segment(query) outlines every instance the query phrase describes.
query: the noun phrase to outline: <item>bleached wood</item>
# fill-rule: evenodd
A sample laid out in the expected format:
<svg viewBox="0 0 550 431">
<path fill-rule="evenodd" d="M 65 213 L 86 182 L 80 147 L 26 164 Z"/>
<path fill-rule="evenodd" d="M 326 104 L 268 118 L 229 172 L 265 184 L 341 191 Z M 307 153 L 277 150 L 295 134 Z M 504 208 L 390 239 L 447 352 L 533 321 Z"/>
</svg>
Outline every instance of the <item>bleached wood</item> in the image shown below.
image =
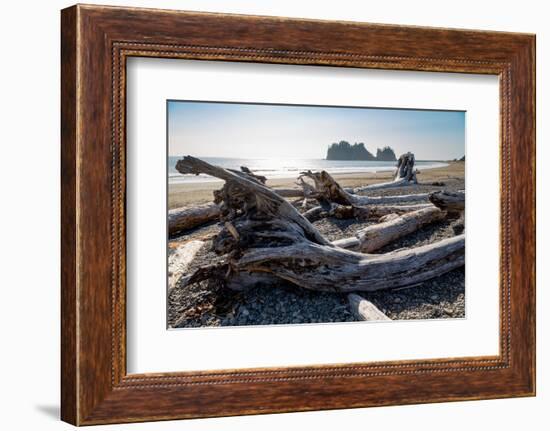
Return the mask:
<svg viewBox="0 0 550 431">
<path fill-rule="evenodd" d="M 369 253 L 379 249 L 393 241 L 409 234 L 428 224 L 442 220 L 447 216 L 445 212 L 433 206 L 406 213 L 402 215 L 387 221 L 369 226 L 358 232 L 357 235 L 359 242 L 358 249 L 362 252 Z"/>
<path fill-rule="evenodd" d="M 460 235 L 427 245 L 410 249 L 406 249 L 379 255 L 368 255 L 339 248 L 324 246 L 307 241 L 284 247 L 267 247 L 247 250 L 238 259 L 231 261 L 231 266 L 235 271 L 266 272 L 307 289 L 322 291 L 350 292 L 357 291 L 374 291 L 417 284 L 443 274 L 464 265 L 464 255 L 465 235 Z"/>
<path fill-rule="evenodd" d="M 293 222 L 303 229 L 306 235 L 327 246 L 331 246 L 330 242 L 323 237 L 289 202 L 265 185 L 225 169 L 210 164 L 192 156 L 187 156 L 177 162 L 176 169 L 181 173 L 197 174 L 204 173 L 225 180 L 226 184 L 223 190 L 215 194 L 216 203 L 233 203 L 239 205 L 243 204 L 242 200 L 247 200 L 247 210 L 253 209 L 271 213 L 276 212 L 280 218 Z M 222 217 L 233 217 L 232 208 L 222 208 Z"/>
<path fill-rule="evenodd" d="M 188 230 L 216 220 L 219 218 L 220 214 L 219 206 L 214 203 L 207 203 L 207 204 L 184 207 L 173 209 L 168 211 L 168 222 L 169 234 L 172 235 L 181 231 Z"/>
<path fill-rule="evenodd" d="M 464 211 L 465 205 L 465 196 L 464 192 L 460 192 L 438 191 L 430 194 L 429 199 L 434 205 L 450 214 L 454 215 L 458 215 Z"/>
<path fill-rule="evenodd" d="M 379 221 L 378 219 L 379 223 L 381 223 L 393 220 L 399 217 L 400 216 L 396 213 L 391 213 L 380 217 Z"/>
<path fill-rule="evenodd" d="M 312 222 L 325 217 L 334 217 L 342 219 L 351 218 L 356 218 L 359 220 L 364 220 L 377 219 L 384 216 L 393 214 L 397 215 L 428 208 L 436 208 L 430 203 L 424 204 L 402 205 L 368 206 L 350 206 L 334 204 L 326 204 L 324 206 L 318 206 L 310 209 L 302 214 L 307 219 Z"/>
<path fill-rule="evenodd" d="M 359 295 L 353 293 L 348 295 L 348 300 L 350 307 L 351 312 L 359 319 L 363 321 L 390 321 L 392 320 L 388 317 L 381 311 L 371 302 L 367 300 Z"/>
<path fill-rule="evenodd" d="M 276 188 L 272 190 L 279 195 L 279 196 L 288 198 L 293 197 L 299 197 L 303 198 L 304 196 L 304 192 L 302 189 L 294 188 Z"/>
<path fill-rule="evenodd" d="M 344 188 L 326 171 L 314 172 L 311 171 L 301 172 L 299 179 L 304 188 L 308 186 L 308 195 L 315 198 L 322 203 L 326 202 L 344 205 L 359 206 L 384 205 L 389 204 L 428 201 L 430 193 L 424 193 L 394 196 L 364 196 L 351 193 Z M 312 180 L 314 184 L 312 191 L 312 185 L 304 181 L 304 177 Z M 408 182 L 408 178 L 403 180 Z"/>
<path fill-rule="evenodd" d="M 364 191 L 368 191 L 407 186 L 417 184 L 416 170 L 414 169 L 415 159 L 414 154 L 407 152 L 400 156 L 397 162 L 397 168 L 395 172 L 393 181 L 365 186 L 354 189 L 354 193 L 359 193 Z"/>
<path fill-rule="evenodd" d="M 170 293 L 176 286 L 178 281 L 187 271 L 190 264 L 203 246 L 205 242 L 198 240 L 190 240 L 180 245 L 173 251 L 169 254 L 168 261 L 168 292 Z"/>
<path fill-rule="evenodd" d="M 213 241 L 213 250 L 224 257 L 223 263 L 199 269 L 189 278 L 190 282 L 212 277 L 218 277 L 227 284 L 231 283 L 231 279 L 243 273 L 266 274 L 289 281 L 299 286 L 312 290 L 345 292 L 368 291 L 412 285 L 432 278 L 464 265 L 464 234 L 417 248 L 400 250 L 380 255 L 367 254 L 350 251 L 336 246 L 326 239 L 288 202 L 264 185 L 192 157 L 186 157 L 177 163 L 176 169 L 183 173 L 206 173 L 225 180 L 225 185 L 216 195 L 216 203 L 220 204 L 222 220 L 229 221 L 238 234 L 236 238 L 225 226 Z"/>
</svg>

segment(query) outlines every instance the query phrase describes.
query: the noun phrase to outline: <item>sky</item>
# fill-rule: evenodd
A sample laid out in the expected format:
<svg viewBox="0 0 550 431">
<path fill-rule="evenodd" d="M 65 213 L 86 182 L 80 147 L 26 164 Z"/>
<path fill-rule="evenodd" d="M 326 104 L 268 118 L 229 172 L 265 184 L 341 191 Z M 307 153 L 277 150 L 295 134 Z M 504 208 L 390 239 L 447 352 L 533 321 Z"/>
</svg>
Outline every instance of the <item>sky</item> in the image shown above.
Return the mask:
<svg viewBox="0 0 550 431">
<path fill-rule="evenodd" d="M 397 156 L 408 151 L 413 152 L 418 160 L 448 160 L 462 157 L 465 153 L 465 111 L 439 111 L 396 109 L 334 107 L 316 106 L 204 102 L 168 101 L 168 126 L 169 156 L 191 155 L 199 157 L 264 158 L 325 159 L 329 144 L 345 140 L 351 143 L 362 142 L 371 153 L 376 154 L 376 149 L 388 146 L 393 148 Z"/>
</svg>

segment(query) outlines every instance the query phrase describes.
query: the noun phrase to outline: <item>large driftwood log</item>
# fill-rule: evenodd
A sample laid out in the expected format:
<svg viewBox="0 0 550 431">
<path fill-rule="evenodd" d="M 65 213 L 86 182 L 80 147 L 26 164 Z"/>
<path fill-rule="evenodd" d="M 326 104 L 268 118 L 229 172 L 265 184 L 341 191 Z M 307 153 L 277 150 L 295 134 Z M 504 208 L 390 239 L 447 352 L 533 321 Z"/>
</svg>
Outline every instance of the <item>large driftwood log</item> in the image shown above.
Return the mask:
<svg viewBox="0 0 550 431">
<path fill-rule="evenodd" d="M 411 202 L 424 201 L 428 200 L 429 193 L 410 194 L 397 196 L 362 196 L 357 194 L 365 191 L 369 191 L 368 186 L 351 188 L 349 187 L 344 187 L 343 190 L 351 195 L 357 195 L 357 197 L 362 204 L 385 204 L 401 202 Z M 302 188 L 274 188 L 273 190 L 282 197 L 291 198 L 295 197 L 298 198 L 303 198 L 304 196 L 313 198 L 315 193 L 309 193 Z M 392 187 L 397 187 L 397 185 L 392 182 Z M 303 184 L 297 183 L 302 187 L 303 187 Z M 378 185 L 374 183 L 373 187 Z"/>
<path fill-rule="evenodd" d="M 201 268 L 189 277 L 189 283 L 212 277 L 218 277 L 227 285 L 231 285 L 231 280 L 243 273 L 266 274 L 288 281 L 305 288 L 314 290 L 347 292 L 356 291 L 368 291 L 414 285 L 464 265 L 464 234 L 425 246 L 378 255 L 366 254 L 346 250 L 336 246 L 326 239 L 288 202 L 263 184 L 189 156 L 177 162 L 176 169 L 182 173 L 205 173 L 225 180 L 225 185 L 216 195 L 216 201 L 220 206 L 224 227 L 215 239 L 213 245 L 214 251 L 223 257 L 223 262 L 214 268 L 209 267 Z"/>
<path fill-rule="evenodd" d="M 185 207 L 169 210 L 168 215 L 168 224 L 169 234 L 172 235 L 182 231 L 195 228 L 209 222 L 217 220 L 220 215 L 220 207 L 214 203 L 208 203 L 208 204 Z"/>
<path fill-rule="evenodd" d="M 182 207 L 169 210 L 168 219 L 168 225 L 169 235 L 173 235 L 179 232 L 195 228 L 220 218 L 220 210 L 218 205 L 214 203 L 208 203 L 201 205 Z M 265 184 L 268 179 L 264 176 L 258 175 L 245 166 L 241 166 L 240 171 L 231 169 L 227 170 L 237 175 Z M 298 189 L 276 189 L 275 192 L 284 197 L 304 197 L 304 190 Z"/>
<path fill-rule="evenodd" d="M 240 172 L 238 171 L 233 171 L 237 173 L 243 173 L 261 183 L 264 184 L 266 183 L 267 179 L 265 176 L 258 175 L 256 174 L 247 167 L 245 166 L 241 166 L 240 168 Z"/>
<path fill-rule="evenodd" d="M 362 291 L 373 291 L 417 284 L 440 275 L 464 265 L 464 234 L 439 242 L 411 249 L 406 249 L 380 255 L 368 255 L 333 247 L 322 246 L 310 241 L 303 241 L 289 246 L 256 248 L 247 249 L 239 258 L 231 262 L 231 268 L 236 271 L 267 272 L 305 288 L 314 290 L 343 292 Z"/>
<path fill-rule="evenodd" d="M 350 305 L 350 309 L 355 316 L 359 319 L 365 321 L 391 321 L 391 319 L 389 318 L 372 303 L 360 296 L 352 293 L 348 295 L 348 300 Z"/>
<path fill-rule="evenodd" d="M 323 237 L 289 202 L 265 185 L 253 179 L 219 167 L 214 166 L 197 158 L 187 156 L 176 163 L 176 170 L 184 174 L 199 174 L 204 173 L 221 179 L 225 181 L 223 188 L 214 193 L 214 202 L 220 206 L 222 220 L 260 220 L 267 217 L 272 218 L 275 213 L 281 222 L 287 222 L 298 229 L 302 230 L 304 236 L 318 243 L 330 246 L 330 242 Z"/>
<path fill-rule="evenodd" d="M 414 232 L 424 226 L 428 224 L 443 220 L 446 216 L 445 212 L 433 206 L 399 215 L 392 213 L 392 216 L 385 221 L 371 225 L 357 232 L 356 236 L 333 241 L 333 244 L 342 248 L 359 251 L 365 253 L 371 253 L 398 239 Z"/>
<path fill-rule="evenodd" d="M 360 206 L 386 205 L 387 204 L 427 201 L 429 197 L 429 193 L 425 193 L 395 196 L 363 196 L 350 193 L 344 188 L 326 171 L 314 172 L 311 171 L 301 172 L 299 179 L 303 187 L 309 187 L 307 192 L 308 196 L 317 199 L 321 204 L 326 203 L 334 203 L 343 205 Z M 314 185 L 305 182 L 304 177 L 312 180 Z"/>
<path fill-rule="evenodd" d="M 290 198 L 295 197 L 299 198 L 303 198 L 304 196 L 304 192 L 302 189 L 294 188 L 276 188 L 275 187 L 274 192 L 283 197 Z"/>
<path fill-rule="evenodd" d="M 390 214 L 394 214 L 398 215 L 427 208 L 435 208 L 431 203 L 425 204 L 401 205 L 369 206 L 352 206 L 332 204 L 314 207 L 301 214 L 311 222 L 313 222 L 321 218 L 328 217 L 333 217 L 343 219 L 355 218 L 361 220 L 377 219 Z"/>
<path fill-rule="evenodd" d="M 465 196 L 464 192 L 457 192 L 439 191 L 430 194 L 429 199 L 435 206 L 445 211 L 451 215 L 457 216 L 464 211 L 465 205 Z"/>
<path fill-rule="evenodd" d="M 430 206 L 430 204 L 420 204 L 416 205 L 396 205 L 380 206 L 374 205 L 369 208 L 356 208 L 349 206 L 335 205 L 331 208 L 317 206 L 310 209 L 303 214 L 308 220 L 313 221 L 323 217 L 333 216 L 339 218 L 354 218 L 362 219 L 375 218 L 393 212 L 400 214 L 411 211 Z M 173 235 L 186 230 L 192 229 L 219 219 L 220 214 L 220 210 L 218 205 L 214 203 L 206 203 L 208 204 L 177 208 L 168 211 L 168 220 L 169 234 Z M 388 202 L 398 202 L 398 199 L 388 199 Z M 374 202 L 380 202 L 376 197 Z M 279 195 L 279 190 L 274 191 Z M 393 196 L 389 198 L 401 198 Z M 427 199 L 429 194 L 425 194 Z M 412 201 L 417 200 L 413 198 Z"/>
<path fill-rule="evenodd" d="M 419 202 L 424 202 L 428 201 L 430 193 L 419 193 L 417 194 L 398 195 L 388 196 L 356 196 L 358 203 L 362 205 L 385 205 L 389 204 Z"/>
<path fill-rule="evenodd" d="M 407 213 L 388 221 L 369 226 L 357 233 L 359 241 L 358 247 L 359 251 L 366 253 L 370 253 L 381 248 L 393 241 L 409 234 L 428 224 L 443 220 L 447 214 L 434 206 Z"/>
</svg>

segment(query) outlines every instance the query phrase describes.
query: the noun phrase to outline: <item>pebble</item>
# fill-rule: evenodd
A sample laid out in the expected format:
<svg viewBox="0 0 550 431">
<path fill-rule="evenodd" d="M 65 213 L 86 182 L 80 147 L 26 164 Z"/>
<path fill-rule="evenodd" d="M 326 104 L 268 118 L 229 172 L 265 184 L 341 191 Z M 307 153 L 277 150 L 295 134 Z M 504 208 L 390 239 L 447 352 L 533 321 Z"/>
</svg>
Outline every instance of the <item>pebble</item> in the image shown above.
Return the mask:
<svg viewBox="0 0 550 431">
<path fill-rule="evenodd" d="M 349 311 L 347 304 L 347 295 L 333 292 L 317 292 L 299 288 L 287 282 L 281 282 L 280 287 L 259 287 L 238 295 L 229 294 L 226 301 L 230 306 L 219 312 L 215 307 L 208 312 L 204 311 L 203 316 L 190 313 L 190 319 L 183 322 L 182 327 L 254 325 L 355 321 L 356 317 Z M 428 281 L 417 287 L 396 292 L 383 291 L 363 293 L 365 297 L 393 319 L 427 319 L 435 317 L 464 317 L 464 269 L 458 269 L 432 280 Z M 177 319 L 187 310 L 192 310 L 198 304 L 208 303 L 223 294 L 224 290 L 216 291 L 206 283 L 199 283 L 188 290 L 183 296 L 173 295 L 169 298 L 169 324 Z M 452 224 L 460 224 L 455 221 L 436 224 L 393 242 L 376 253 L 382 253 L 413 246 L 420 246 L 455 235 Z M 373 221 L 359 222 L 351 220 L 323 219 L 314 223 L 321 233 L 330 240 L 351 236 L 360 228 L 370 225 Z M 209 248 L 204 246 L 193 265 L 194 268 L 218 258 Z M 450 190 L 463 188 L 465 184 L 449 179 L 446 186 Z M 220 229 L 215 224 L 208 228 L 208 234 L 215 234 Z M 191 239 L 196 235 L 204 235 L 206 228 L 187 235 Z M 419 192 L 433 191 L 435 187 L 421 186 Z M 403 194 L 403 190 L 395 189 L 384 194 Z"/>
</svg>

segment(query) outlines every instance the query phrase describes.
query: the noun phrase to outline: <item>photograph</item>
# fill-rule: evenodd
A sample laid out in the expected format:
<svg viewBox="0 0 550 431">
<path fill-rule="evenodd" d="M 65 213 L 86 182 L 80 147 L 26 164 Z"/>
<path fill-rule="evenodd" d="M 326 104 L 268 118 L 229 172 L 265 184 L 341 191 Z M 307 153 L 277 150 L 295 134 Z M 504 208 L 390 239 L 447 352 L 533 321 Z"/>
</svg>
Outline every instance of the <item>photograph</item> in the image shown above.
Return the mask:
<svg viewBox="0 0 550 431">
<path fill-rule="evenodd" d="M 307 324 L 346 322 L 465 318 L 465 111 L 456 111 L 344 106 L 332 106 L 169 100 L 167 104 L 167 329 L 211 327 Z"/>
<path fill-rule="evenodd" d="M 43 6 L 6 22 L 13 46 L 6 88 L 13 119 L 7 122 L 6 191 L 18 200 L 7 205 L 8 256 L 20 256 L 21 265 L 7 264 L 7 291 L 24 294 L 6 301 L 5 326 L 21 354 L 6 355 L 10 395 L 9 424 L 39 425 L 39 429 L 90 425 L 176 429 L 187 423 L 228 428 L 273 430 L 290 425 L 321 430 L 368 424 L 380 428 L 462 429 L 477 425 L 481 412 L 498 430 L 520 429 L 526 418 L 537 421 L 548 402 L 537 390 L 549 380 L 540 378 L 540 322 L 537 283 L 544 285 L 536 255 L 545 240 L 536 216 L 544 206 L 536 197 L 541 171 L 535 168 L 548 146 L 536 147 L 536 113 L 546 119 L 535 90 L 548 75 L 538 71 L 550 30 L 541 8 L 529 2 L 494 13 L 495 5 L 462 4 L 450 14 L 433 1 L 430 5 L 373 3 L 363 7 L 327 2 L 328 10 L 285 1 L 254 7 L 194 3 L 179 11 L 155 2 Z M 25 286 L 28 270 L 40 275 L 39 283 Z M 35 229 L 37 207 L 46 228 Z M 28 211 L 28 190 L 34 190 L 32 211 Z M 40 115 L 29 116 L 28 99 Z M 35 334 L 35 341 L 23 343 L 26 334 Z"/>
</svg>

